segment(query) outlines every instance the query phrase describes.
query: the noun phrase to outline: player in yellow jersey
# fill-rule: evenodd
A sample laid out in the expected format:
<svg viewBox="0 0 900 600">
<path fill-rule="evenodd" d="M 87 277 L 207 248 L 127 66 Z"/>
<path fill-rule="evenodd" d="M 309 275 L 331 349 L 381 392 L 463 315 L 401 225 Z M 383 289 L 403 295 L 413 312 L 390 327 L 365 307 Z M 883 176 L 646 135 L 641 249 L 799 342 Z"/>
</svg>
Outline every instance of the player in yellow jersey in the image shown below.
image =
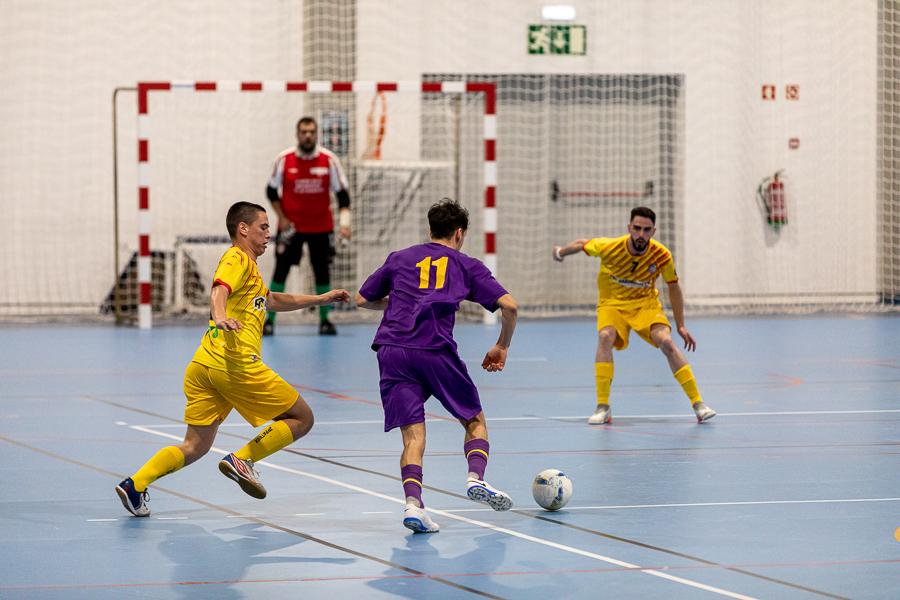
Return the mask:
<svg viewBox="0 0 900 600">
<path fill-rule="evenodd" d="M 265 251 L 271 236 L 265 209 L 257 204 L 239 202 L 230 207 L 225 221 L 233 244 L 222 257 L 215 273 L 211 295 L 209 327 L 186 370 L 184 380 L 186 433 L 182 444 L 161 449 L 139 470 L 115 488 L 126 510 L 139 517 L 150 516 L 146 489 L 152 482 L 198 460 L 211 449 L 219 426 L 234 408 L 255 428 L 267 423 L 249 443 L 219 462 L 220 472 L 238 483 L 247 494 L 260 499 L 267 495 L 254 468 L 254 463 L 285 447 L 306 434 L 313 426 L 313 413 L 300 394 L 262 361 L 260 352 L 262 330 L 267 311 L 289 311 L 347 301 L 350 294 L 345 290 L 332 290 L 320 295 L 295 295 L 268 291 L 255 262 Z"/>
<path fill-rule="evenodd" d="M 561 263 L 565 256 L 581 252 L 602 259 L 597 279 L 598 287 L 597 322 L 598 340 L 595 363 L 597 405 L 594 414 L 587 420 L 591 424 L 604 424 L 612 422 L 609 404 L 610 387 L 613 377 L 613 349 L 624 350 L 628 344 L 630 331 L 634 330 L 643 339 L 663 352 L 674 375 L 688 397 L 698 421 L 702 423 L 715 416 L 716 412 L 704 403 L 689 363 L 671 338 L 671 326 L 663 311 L 656 287 L 656 279 L 661 275 L 668 286 L 677 331 L 684 341 L 686 351 L 695 351 L 696 342 L 684 324 L 683 297 L 671 252 L 662 244 L 654 240 L 656 215 L 648 207 L 635 207 L 631 212 L 627 235 L 615 238 L 578 239 L 565 246 L 553 246 L 553 258 Z"/>
</svg>

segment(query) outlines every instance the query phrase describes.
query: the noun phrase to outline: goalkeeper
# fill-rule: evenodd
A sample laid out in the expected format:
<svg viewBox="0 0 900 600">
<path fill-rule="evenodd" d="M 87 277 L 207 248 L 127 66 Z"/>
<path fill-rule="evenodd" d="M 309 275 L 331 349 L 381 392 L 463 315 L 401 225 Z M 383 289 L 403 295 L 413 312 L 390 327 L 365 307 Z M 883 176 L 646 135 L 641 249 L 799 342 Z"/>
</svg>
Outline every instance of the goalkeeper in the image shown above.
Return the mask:
<svg viewBox="0 0 900 600">
<path fill-rule="evenodd" d="M 267 185 L 266 193 L 278 217 L 278 231 L 276 243 L 276 263 L 269 289 L 274 292 L 283 292 L 288 274 L 292 266 L 300 263 L 304 243 L 308 246 L 317 294 L 323 294 L 331 289 L 330 266 L 335 253 L 333 216 L 331 206 L 331 192 L 337 197 L 339 209 L 339 235 L 344 239 L 350 239 L 350 199 L 347 180 L 340 162 L 335 154 L 317 144 L 318 128 L 316 121 L 310 117 L 302 117 L 296 125 L 297 146 L 283 151 L 276 160 L 273 173 Z M 322 305 L 319 309 L 319 335 L 336 335 L 336 329 L 328 317 L 330 307 Z M 275 313 L 268 312 L 262 335 L 273 335 L 275 328 Z"/>
<path fill-rule="evenodd" d="M 599 291 L 597 310 L 598 343 L 595 360 L 595 372 L 597 403 L 595 411 L 587 422 L 591 424 L 606 424 L 612 421 L 609 404 L 610 388 L 613 377 L 613 349 L 623 350 L 628 346 L 629 334 L 632 329 L 644 340 L 662 351 L 674 376 L 690 400 L 698 422 L 705 422 L 717 414 L 703 402 L 690 365 L 672 339 L 671 326 L 663 311 L 655 284 L 660 274 L 667 284 L 678 333 L 682 337 L 686 351 L 694 351 L 696 342 L 684 324 L 683 298 L 671 252 L 663 245 L 652 238 L 655 233 L 655 212 L 646 207 L 635 207 L 631 212 L 627 235 L 615 238 L 578 239 L 565 246 L 553 247 L 553 258 L 561 263 L 565 256 L 581 252 L 602 259 L 597 279 Z"/>
</svg>

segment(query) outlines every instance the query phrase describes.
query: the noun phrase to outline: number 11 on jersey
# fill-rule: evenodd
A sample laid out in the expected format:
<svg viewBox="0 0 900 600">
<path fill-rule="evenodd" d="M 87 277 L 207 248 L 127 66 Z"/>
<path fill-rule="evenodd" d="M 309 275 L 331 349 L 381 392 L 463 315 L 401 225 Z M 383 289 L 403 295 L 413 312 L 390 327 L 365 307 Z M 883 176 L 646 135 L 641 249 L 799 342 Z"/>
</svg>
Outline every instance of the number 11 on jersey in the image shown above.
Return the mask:
<svg viewBox="0 0 900 600">
<path fill-rule="evenodd" d="M 420 278 L 419 289 L 426 289 L 430 287 L 430 276 L 432 263 L 432 257 L 428 256 L 414 265 L 420 269 Z M 433 261 L 436 271 L 436 279 L 434 289 L 442 289 L 445 283 L 445 279 L 448 262 L 448 257 L 445 256 Z"/>
</svg>

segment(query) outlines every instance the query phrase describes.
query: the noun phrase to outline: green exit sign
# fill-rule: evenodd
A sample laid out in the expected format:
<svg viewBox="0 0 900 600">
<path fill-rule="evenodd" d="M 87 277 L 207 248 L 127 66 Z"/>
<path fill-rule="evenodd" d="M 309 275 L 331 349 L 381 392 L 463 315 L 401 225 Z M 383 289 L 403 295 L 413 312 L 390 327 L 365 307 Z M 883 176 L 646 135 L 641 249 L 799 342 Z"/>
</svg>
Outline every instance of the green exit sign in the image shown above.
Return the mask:
<svg viewBox="0 0 900 600">
<path fill-rule="evenodd" d="M 580 25 L 528 25 L 528 54 L 582 55 L 586 54 L 586 26 Z"/>
</svg>

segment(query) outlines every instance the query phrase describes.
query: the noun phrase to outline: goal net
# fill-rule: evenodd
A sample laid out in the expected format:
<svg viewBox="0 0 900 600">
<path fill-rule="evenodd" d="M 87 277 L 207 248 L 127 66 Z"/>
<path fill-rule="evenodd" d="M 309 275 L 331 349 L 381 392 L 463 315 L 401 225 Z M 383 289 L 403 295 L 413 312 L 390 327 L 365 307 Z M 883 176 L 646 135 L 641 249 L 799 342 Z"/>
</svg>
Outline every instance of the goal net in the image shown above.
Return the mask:
<svg viewBox="0 0 900 600">
<path fill-rule="evenodd" d="M 264 191 L 276 157 L 283 149 L 296 146 L 295 127 L 300 116 L 313 116 L 319 124 L 319 143 L 337 154 L 348 175 L 352 205 L 351 240 L 336 240 L 331 272 L 332 286 L 355 290 L 364 278 L 381 264 L 390 251 L 428 240 L 426 209 L 444 196 L 459 198 L 471 213 L 467 252 L 494 265 L 483 222 L 492 209 L 484 205 L 493 194 L 493 87 L 482 84 L 467 86 L 465 82 L 410 82 L 388 83 L 352 82 L 242 82 L 142 83 L 139 101 L 137 172 L 139 204 L 131 215 L 138 224 L 138 236 L 119 253 L 123 272 L 103 307 L 147 327 L 156 318 L 208 313 L 209 283 L 221 255 L 228 246 L 224 218 L 229 205 L 242 199 L 268 206 Z M 287 293 L 316 293 L 307 251 L 287 279 Z M 267 252 L 258 260 L 262 276 L 268 281 L 274 269 L 274 238 Z M 313 319 L 313 311 L 283 315 L 286 322 Z M 350 306 L 334 315 L 337 320 L 362 317 Z M 467 306 L 465 315 L 483 317 L 483 310 Z M 273 227 L 277 217 L 269 211 Z"/>
</svg>

